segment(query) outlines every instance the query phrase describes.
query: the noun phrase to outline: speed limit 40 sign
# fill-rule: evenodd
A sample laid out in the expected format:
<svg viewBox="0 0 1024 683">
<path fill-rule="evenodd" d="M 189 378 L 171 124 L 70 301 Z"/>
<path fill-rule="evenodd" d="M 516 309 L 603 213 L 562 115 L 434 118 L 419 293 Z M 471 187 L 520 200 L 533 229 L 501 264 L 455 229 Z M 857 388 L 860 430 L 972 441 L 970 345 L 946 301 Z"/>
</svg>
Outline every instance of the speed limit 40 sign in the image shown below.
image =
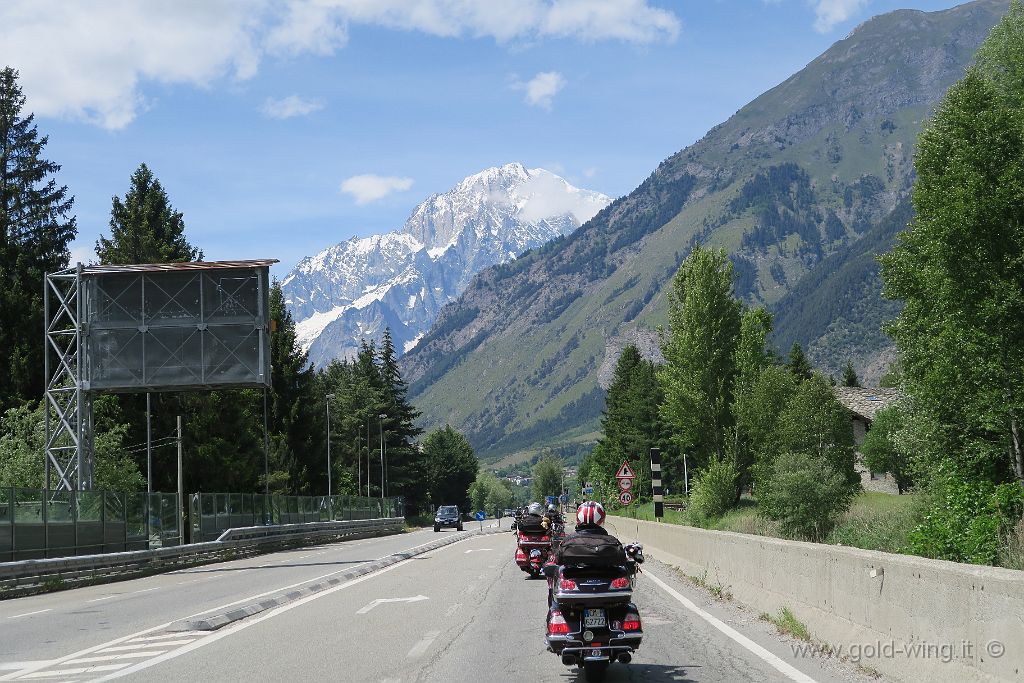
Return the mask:
<svg viewBox="0 0 1024 683">
<path fill-rule="evenodd" d="M 631 493 L 627 491 L 624 491 L 620 494 L 619 498 L 621 505 L 627 506 L 631 504 L 633 497 Z"/>
</svg>

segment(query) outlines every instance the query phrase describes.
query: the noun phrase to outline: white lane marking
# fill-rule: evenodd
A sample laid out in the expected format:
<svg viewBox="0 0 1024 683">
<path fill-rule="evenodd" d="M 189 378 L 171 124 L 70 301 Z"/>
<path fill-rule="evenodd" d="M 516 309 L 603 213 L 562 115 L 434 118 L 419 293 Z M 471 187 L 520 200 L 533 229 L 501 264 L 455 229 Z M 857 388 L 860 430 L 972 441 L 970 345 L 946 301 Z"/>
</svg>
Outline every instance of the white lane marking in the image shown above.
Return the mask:
<svg viewBox="0 0 1024 683">
<path fill-rule="evenodd" d="M 310 602 L 324 597 L 371 579 L 415 561 L 416 557 L 406 559 L 384 568 L 284 605 L 264 613 L 242 621 L 215 632 L 205 638 L 196 640 L 190 644 L 145 661 L 126 669 L 97 680 L 104 681 L 135 673 L 160 663 L 180 656 L 234 634 Z M 436 552 L 472 539 L 472 535 L 430 552 Z"/>
<path fill-rule="evenodd" d="M 133 591 L 127 594 L 136 594 L 149 592 L 153 591 L 158 590 L 161 588 L 159 587 L 154 587 L 150 588 L 144 589 Z"/>
<path fill-rule="evenodd" d="M 446 610 L 445 615 L 446 618 L 452 617 L 458 610 L 462 605 L 462 603 L 455 603 Z"/>
<path fill-rule="evenodd" d="M 183 631 L 155 636 L 135 638 L 132 639 L 128 642 L 148 642 L 175 639 L 198 637 L 209 635 L 209 632 L 203 631 Z"/>
<path fill-rule="evenodd" d="M 251 602 L 270 595 L 287 591 L 293 588 L 361 567 L 376 560 L 350 566 L 316 577 L 278 588 L 185 616 L 97 645 L 86 648 L 57 659 L 39 663 L 21 670 L 0 676 L 0 681 L 6 681 L 24 677 L 28 674 L 48 666 L 62 663 L 70 659 L 82 657 L 112 646 L 155 632 L 162 631 L 178 621 L 183 621 L 228 608 L 239 604 Z M 400 550 L 395 552 L 409 552 L 430 544 L 432 540 L 412 547 Z M 198 581 L 216 578 L 225 578 L 225 574 L 196 580 Z M 367 545 L 368 540 L 354 545 Z M 394 552 L 376 559 L 391 556 Z M 459 544 L 461 540 L 451 545 Z M 404 560 L 401 564 L 411 560 Z M 347 547 L 352 547 L 343 543 Z"/>
<path fill-rule="evenodd" d="M 68 676 L 86 673 L 115 671 L 130 666 L 130 663 L 124 663 L 65 669 L 61 669 L 50 671 L 41 671 L 25 675 L 23 678 L 29 679 L 50 678 L 58 676 Z"/>
<path fill-rule="evenodd" d="M 760 645 L 751 640 L 701 608 L 660 579 L 652 574 L 648 569 L 644 569 L 643 575 L 648 577 L 685 607 L 706 621 L 727 636 L 770 665 L 789 679 L 801 683 L 817 683 L 813 678 L 797 669 Z"/>
<path fill-rule="evenodd" d="M 88 600 L 87 599 L 86 603 L 93 603 L 107 600 L 119 597 L 124 594 L 113 594 L 115 595 L 110 595 L 94 599 Z"/>
<path fill-rule="evenodd" d="M 465 554 L 469 554 L 475 552 L 481 552 L 494 550 L 491 548 L 481 548 L 479 549 L 470 549 L 465 551 Z"/>
<path fill-rule="evenodd" d="M 30 661 L 12 662 L 0 663 L 0 670 L 19 670 L 35 666 L 46 666 L 56 660 L 38 660 L 36 661 Z"/>
<path fill-rule="evenodd" d="M 81 664 L 101 662 L 115 660 L 135 659 L 152 657 L 164 653 L 166 650 L 127 652 L 99 656 L 87 657 L 67 661 L 63 664 Z"/>
<path fill-rule="evenodd" d="M 430 599 L 426 596 L 418 595 L 417 596 L 405 598 L 390 598 L 376 599 L 356 612 L 356 614 L 365 614 L 369 612 L 377 606 L 386 603 L 392 603 L 405 602 L 403 603 L 417 602 Z"/>
<path fill-rule="evenodd" d="M 435 639 L 440 635 L 440 631 L 431 631 L 426 633 L 422 639 L 415 645 L 410 650 L 407 655 L 407 658 L 413 658 L 421 656 L 425 653 Z"/>
<path fill-rule="evenodd" d="M 166 647 L 190 644 L 195 639 L 179 639 L 160 642 L 140 643 L 129 645 L 116 646 L 105 648 L 99 651 L 101 653 L 107 653 L 133 651 L 143 650 L 147 648 Z"/>
<path fill-rule="evenodd" d="M 279 561 L 278 563 L 286 563 L 302 559 L 303 559 L 310 556 L 308 555 L 301 555 L 303 556 L 285 558 L 285 559 Z"/>
<path fill-rule="evenodd" d="M 52 608 L 48 608 L 46 609 L 38 610 L 36 611 L 13 615 L 6 617 L 9 619 L 14 619 L 34 615 L 44 613 L 52 610 Z"/>
</svg>

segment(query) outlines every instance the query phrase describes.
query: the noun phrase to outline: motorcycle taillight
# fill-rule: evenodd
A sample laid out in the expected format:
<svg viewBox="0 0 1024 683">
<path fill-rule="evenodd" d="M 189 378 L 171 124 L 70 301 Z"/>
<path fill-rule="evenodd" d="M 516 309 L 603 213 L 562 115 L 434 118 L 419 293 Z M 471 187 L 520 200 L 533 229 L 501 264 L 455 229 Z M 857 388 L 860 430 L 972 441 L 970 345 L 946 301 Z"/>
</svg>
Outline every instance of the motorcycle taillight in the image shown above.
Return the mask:
<svg viewBox="0 0 1024 683">
<path fill-rule="evenodd" d="M 559 581 L 559 586 L 560 590 L 577 590 L 577 585 L 574 581 L 564 578 Z"/>
<path fill-rule="evenodd" d="M 568 634 L 570 631 L 569 626 L 560 611 L 555 610 L 550 615 L 548 626 L 548 633 L 552 635 L 559 634 Z"/>
<path fill-rule="evenodd" d="M 526 556 L 524 551 L 522 548 L 518 548 L 516 552 L 516 560 L 525 560 Z"/>
<path fill-rule="evenodd" d="M 624 631 L 638 631 L 642 630 L 642 627 L 639 615 L 636 613 L 628 613 L 625 618 L 622 626 Z"/>
<path fill-rule="evenodd" d="M 629 580 L 626 578 L 616 578 L 611 582 L 610 587 L 613 589 L 624 589 L 629 587 Z"/>
</svg>

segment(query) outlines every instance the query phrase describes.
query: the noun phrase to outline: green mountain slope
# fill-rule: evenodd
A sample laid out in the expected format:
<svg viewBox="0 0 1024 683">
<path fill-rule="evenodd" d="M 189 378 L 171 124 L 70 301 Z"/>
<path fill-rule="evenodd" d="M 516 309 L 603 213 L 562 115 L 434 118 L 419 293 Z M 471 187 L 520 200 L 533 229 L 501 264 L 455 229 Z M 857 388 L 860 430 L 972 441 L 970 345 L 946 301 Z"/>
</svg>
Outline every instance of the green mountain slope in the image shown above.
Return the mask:
<svg viewBox="0 0 1024 683">
<path fill-rule="evenodd" d="M 665 316 L 664 286 L 695 240 L 728 249 L 736 267 L 738 293 L 751 303 L 764 303 L 778 310 L 777 340 L 802 340 L 821 369 L 834 372 L 851 358 L 859 369 L 879 373 L 887 342 L 870 327 L 893 313 L 878 297 L 877 272 L 869 268 L 870 255 L 897 231 L 911 183 L 914 142 L 931 108 L 962 73 L 980 43 L 1007 8 L 1009 0 L 980 0 L 943 12 L 898 11 L 871 19 L 789 79 L 754 100 L 695 144 L 666 159 L 635 191 L 617 200 L 573 234 L 478 275 L 462 297 L 444 310 L 429 334 L 402 361 L 414 401 L 428 425 L 449 423 L 465 431 L 485 458 L 524 449 L 593 439 L 604 400 L 598 377 L 627 338 L 652 340 Z"/>
</svg>

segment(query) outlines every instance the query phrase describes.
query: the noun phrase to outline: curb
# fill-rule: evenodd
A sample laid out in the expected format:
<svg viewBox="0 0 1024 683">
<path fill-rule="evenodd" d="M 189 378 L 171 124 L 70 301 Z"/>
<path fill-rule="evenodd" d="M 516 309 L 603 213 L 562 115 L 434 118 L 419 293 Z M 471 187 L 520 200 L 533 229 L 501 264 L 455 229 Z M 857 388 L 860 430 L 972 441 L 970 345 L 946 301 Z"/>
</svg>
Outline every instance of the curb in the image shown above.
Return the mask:
<svg viewBox="0 0 1024 683">
<path fill-rule="evenodd" d="M 425 544 L 410 551 L 400 552 L 380 558 L 360 567 L 306 587 L 220 613 L 199 619 L 189 619 L 176 622 L 167 629 L 168 632 L 191 631 L 214 631 L 251 616 L 295 601 L 417 556 L 474 536 L 493 534 L 508 531 L 497 527 L 451 536 Z"/>
</svg>

